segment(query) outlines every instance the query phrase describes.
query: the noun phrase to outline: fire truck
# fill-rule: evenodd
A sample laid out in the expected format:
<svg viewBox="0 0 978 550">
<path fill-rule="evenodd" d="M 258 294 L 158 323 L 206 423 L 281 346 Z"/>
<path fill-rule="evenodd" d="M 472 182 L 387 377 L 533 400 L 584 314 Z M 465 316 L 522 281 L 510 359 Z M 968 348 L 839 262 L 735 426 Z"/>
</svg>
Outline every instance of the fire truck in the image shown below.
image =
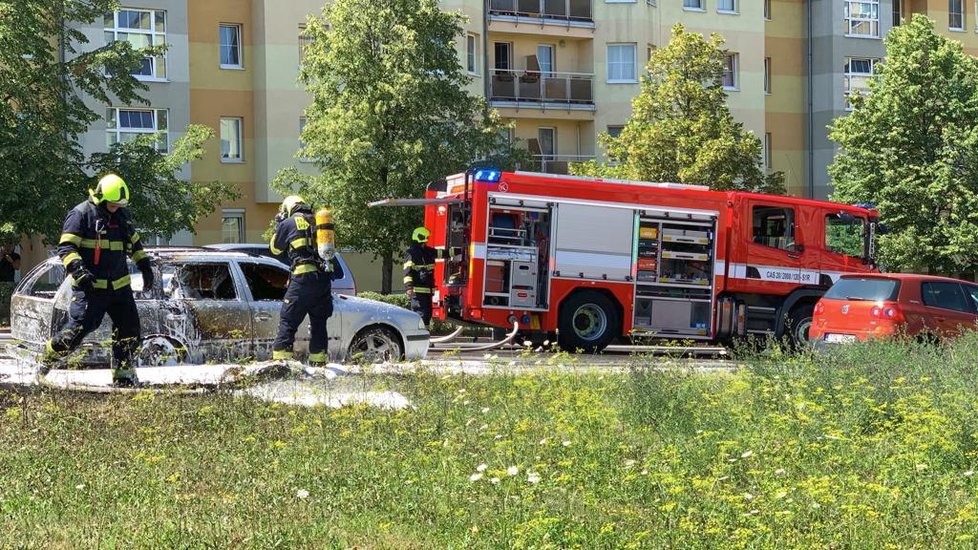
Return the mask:
<svg viewBox="0 0 978 550">
<path fill-rule="evenodd" d="M 621 336 L 646 335 L 658 338 L 720 342 L 747 335 L 786 337 L 797 343 L 806 341 L 815 303 L 841 274 L 876 271 L 873 244 L 878 219 L 875 210 L 823 201 L 741 192 L 712 191 L 703 186 L 604 179 L 535 173 L 474 170 L 429 183 L 424 199 L 389 199 L 372 205 L 424 205 L 426 226 L 432 232 L 429 245 L 445 252 L 435 265 L 434 318 L 520 330 L 521 334 L 555 336 L 562 349 L 596 352 Z"/>
</svg>

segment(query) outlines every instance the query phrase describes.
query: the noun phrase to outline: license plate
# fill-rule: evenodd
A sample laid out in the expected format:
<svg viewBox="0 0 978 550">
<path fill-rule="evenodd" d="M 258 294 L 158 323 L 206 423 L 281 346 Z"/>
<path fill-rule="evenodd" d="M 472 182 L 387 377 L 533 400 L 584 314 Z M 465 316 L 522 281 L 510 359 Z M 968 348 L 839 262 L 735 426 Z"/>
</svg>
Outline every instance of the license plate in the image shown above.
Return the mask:
<svg viewBox="0 0 978 550">
<path fill-rule="evenodd" d="M 825 335 L 824 340 L 828 343 L 843 343 L 854 342 L 856 339 L 855 335 L 845 334 L 834 334 L 830 333 Z"/>
</svg>

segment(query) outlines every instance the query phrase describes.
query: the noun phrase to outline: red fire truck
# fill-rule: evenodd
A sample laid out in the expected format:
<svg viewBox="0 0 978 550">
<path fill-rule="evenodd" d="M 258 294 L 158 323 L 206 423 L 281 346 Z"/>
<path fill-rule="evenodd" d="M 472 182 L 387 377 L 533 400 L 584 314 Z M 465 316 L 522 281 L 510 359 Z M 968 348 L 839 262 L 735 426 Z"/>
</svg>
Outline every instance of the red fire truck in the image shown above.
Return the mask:
<svg viewBox="0 0 978 550">
<path fill-rule="evenodd" d="M 563 349 L 597 351 L 619 336 L 641 334 L 670 339 L 720 341 L 751 334 L 806 340 L 815 302 L 842 273 L 875 271 L 873 243 L 877 220 L 874 210 L 822 201 L 740 192 L 712 191 L 703 186 L 627 181 L 522 172 L 479 170 L 456 175 L 429 184 L 425 199 L 379 201 L 384 204 L 425 205 L 425 225 L 433 232 L 429 245 L 452 252 L 435 265 L 434 318 L 512 328 L 517 324 L 522 333 L 554 334 Z"/>
</svg>

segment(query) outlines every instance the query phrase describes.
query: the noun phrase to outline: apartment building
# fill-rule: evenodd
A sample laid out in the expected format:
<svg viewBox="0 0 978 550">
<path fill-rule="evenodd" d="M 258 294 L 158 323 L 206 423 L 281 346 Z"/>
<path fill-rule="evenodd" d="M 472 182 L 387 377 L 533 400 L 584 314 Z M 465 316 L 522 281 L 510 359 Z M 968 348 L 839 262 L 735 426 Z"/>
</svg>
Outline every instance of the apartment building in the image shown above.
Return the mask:
<svg viewBox="0 0 978 550">
<path fill-rule="evenodd" d="M 939 31 L 964 43 L 967 53 L 978 54 L 978 7 L 975 0 L 441 0 L 442 8 L 468 17 L 457 43 L 459 60 L 472 79 L 468 91 L 483 95 L 504 118 L 514 122 L 513 134 L 534 154 L 534 170 L 563 173 L 571 162 L 602 157 L 597 135 L 619 132 L 630 116 L 632 99 L 640 92 L 640 79 L 652 51 L 668 42 L 672 25 L 682 22 L 689 31 L 723 35 L 729 53 L 724 81 L 732 114 L 762 140 L 765 167 L 784 172 L 790 194 L 823 198 L 830 193 L 827 168 L 836 153 L 826 127 L 834 118 L 847 114 L 849 93 L 866 89 L 874 67 L 883 59 L 885 34 L 902 19 L 921 12 L 937 20 Z M 95 46 L 110 40 L 129 40 L 135 45 L 169 43 L 167 54 L 147 59 L 136 77 L 148 84 L 148 105 L 99 105 L 107 114 L 83 136 L 87 153 L 141 133 L 166 131 L 160 145 L 164 150 L 188 123 L 207 124 L 217 133 L 203 158 L 183 175 L 200 182 L 219 180 L 237 183 L 242 197 L 199 223 L 196 235 L 176 235 L 171 244 L 259 241 L 281 198 L 269 186 L 279 169 L 290 165 L 312 174 L 314 165 L 296 157 L 304 109 L 310 99 L 297 81 L 306 18 L 321 13 L 324 0 L 207 0 L 125 0 L 121 10 L 82 30 Z"/>
</svg>

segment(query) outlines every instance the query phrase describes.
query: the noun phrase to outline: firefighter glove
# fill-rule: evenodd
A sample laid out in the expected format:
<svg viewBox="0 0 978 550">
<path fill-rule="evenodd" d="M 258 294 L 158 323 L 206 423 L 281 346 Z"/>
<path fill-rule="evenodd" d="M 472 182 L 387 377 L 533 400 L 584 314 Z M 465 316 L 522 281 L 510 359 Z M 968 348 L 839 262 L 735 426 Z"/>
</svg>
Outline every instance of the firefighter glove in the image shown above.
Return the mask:
<svg viewBox="0 0 978 550">
<path fill-rule="evenodd" d="M 280 211 L 276 215 L 274 219 L 275 224 L 277 225 L 286 219 L 287 217 L 284 213 Z"/>
<path fill-rule="evenodd" d="M 94 289 L 94 276 L 83 266 L 82 266 L 75 269 L 71 274 L 71 275 L 74 280 L 74 287 L 83 291 L 88 291 Z"/>
<path fill-rule="evenodd" d="M 137 266 L 142 273 L 143 283 L 143 290 L 146 291 L 150 290 L 153 286 L 155 281 L 155 275 L 153 271 L 151 261 L 148 259 L 144 259 L 137 264 Z"/>
</svg>

